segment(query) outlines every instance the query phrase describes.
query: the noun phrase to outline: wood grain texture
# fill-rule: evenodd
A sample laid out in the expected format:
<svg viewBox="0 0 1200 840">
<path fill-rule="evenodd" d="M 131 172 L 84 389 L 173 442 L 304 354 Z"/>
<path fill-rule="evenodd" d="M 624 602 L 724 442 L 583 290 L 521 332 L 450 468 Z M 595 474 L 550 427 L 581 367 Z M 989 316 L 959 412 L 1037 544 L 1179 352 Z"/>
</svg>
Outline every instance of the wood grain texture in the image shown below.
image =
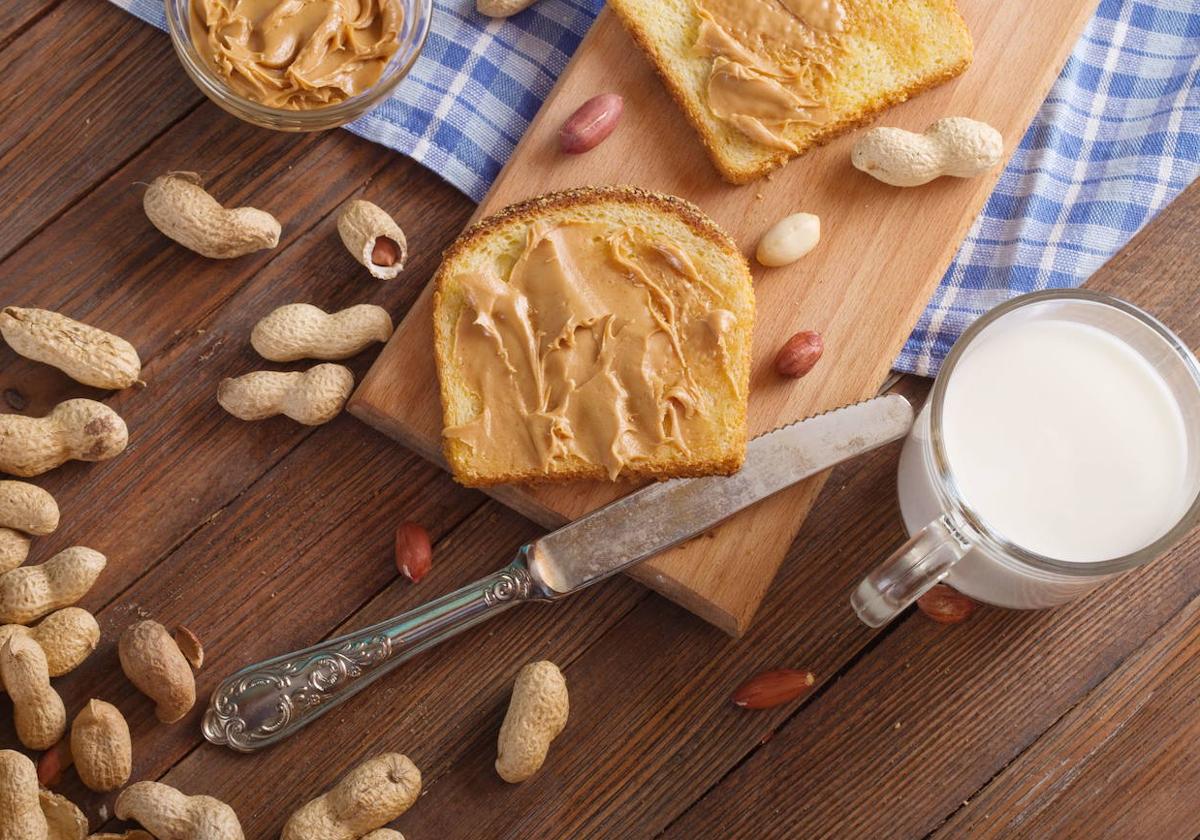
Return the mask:
<svg viewBox="0 0 1200 840">
<path fill-rule="evenodd" d="M 61 0 L 9 0 L 0 6 L 0 49 L 1 49 Z"/>
<path fill-rule="evenodd" d="M 4 107 L 0 146 L 0 258 L 6 254 L 177 120 L 204 100 L 179 67 L 170 42 L 157 31 L 106 2 L 66 0 L 24 29 L 0 54 L 0 101 Z"/>
<path fill-rule="evenodd" d="M 1194 600 L 1135 653 L 938 829 L 934 838 L 1030 838 L 1080 836 L 1092 838 L 1194 838 L 1200 835 L 1200 814 L 1194 804 L 1200 800 L 1200 601 Z"/>
<path fill-rule="evenodd" d="M 782 269 L 755 268 L 757 307 L 751 379 L 750 432 L 754 436 L 807 415 L 873 396 L 999 173 L 971 180 L 943 179 L 917 190 L 896 190 L 853 170 L 848 160 L 853 134 L 794 161 L 770 179 L 739 188 L 724 183 L 709 162 L 698 139 L 613 15 L 601 16 L 478 211 L 482 215 L 534 194 L 581 184 L 625 182 L 682 196 L 699 204 L 749 253 L 762 232 L 780 216 L 802 208 L 824 218 L 822 244 L 802 261 Z M 977 44 L 975 63 L 963 77 L 885 113 L 885 122 L 919 130 L 942 115 L 964 113 L 989 122 L 1002 131 L 1009 151 L 1019 140 L 1094 5 L 1093 0 L 1068 0 L 1051 16 L 1032 16 L 1030 2 L 1001 4 L 978 0 L 959 3 Z M 638 567 L 630 574 L 735 636 L 744 632 L 821 486 L 818 477 L 744 513 L 714 531 L 714 539 L 693 543 Z M 423 295 L 352 399 L 351 412 L 440 463 L 441 416 L 432 355 L 431 294 Z M 493 496 L 547 526 L 558 525 L 627 492 L 630 486 L 596 482 L 492 490 Z M 613 136 L 587 155 L 565 156 L 557 151 L 556 130 L 580 102 L 599 92 L 619 92 L 627 100 L 622 122 Z M 800 329 L 815 329 L 825 337 L 825 357 L 801 383 L 782 379 L 773 372 L 773 357 L 784 340 Z"/>
</svg>

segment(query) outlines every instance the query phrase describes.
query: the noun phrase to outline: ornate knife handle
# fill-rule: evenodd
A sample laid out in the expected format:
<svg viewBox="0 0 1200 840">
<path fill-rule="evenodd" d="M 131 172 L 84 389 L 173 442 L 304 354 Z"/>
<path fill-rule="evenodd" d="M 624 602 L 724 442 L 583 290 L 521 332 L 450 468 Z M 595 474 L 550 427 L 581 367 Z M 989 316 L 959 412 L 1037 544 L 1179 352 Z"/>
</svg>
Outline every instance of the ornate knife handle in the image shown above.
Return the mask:
<svg viewBox="0 0 1200 840">
<path fill-rule="evenodd" d="M 364 629 L 305 649 L 250 665 L 223 681 L 214 692 L 202 724 L 203 737 L 216 744 L 224 744 L 239 752 L 251 752 L 280 741 L 374 682 L 413 656 L 525 600 L 546 597 L 532 580 L 523 552 L 515 562 L 499 572 L 406 613 Z"/>
</svg>

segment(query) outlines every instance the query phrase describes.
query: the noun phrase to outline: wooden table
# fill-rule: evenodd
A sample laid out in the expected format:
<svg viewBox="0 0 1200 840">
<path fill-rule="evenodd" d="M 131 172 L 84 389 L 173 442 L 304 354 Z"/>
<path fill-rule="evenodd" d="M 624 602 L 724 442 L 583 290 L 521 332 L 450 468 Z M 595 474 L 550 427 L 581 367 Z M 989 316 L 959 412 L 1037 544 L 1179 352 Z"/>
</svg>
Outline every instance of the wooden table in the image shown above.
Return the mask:
<svg viewBox="0 0 1200 840">
<path fill-rule="evenodd" d="M 1060 610 L 1034 614 L 983 608 L 966 624 L 942 627 L 913 612 L 880 633 L 858 624 L 845 602 L 853 583 L 900 540 L 893 446 L 835 472 L 748 635 L 736 642 L 625 578 L 563 603 L 522 608 L 419 659 L 276 749 L 246 757 L 201 742 L 198 706 L 180 725 L 164 726 L 119 672 L 114 640 L 138 615 L 191 627 L 205 643 L 208 659 L 197 680 L 202 697 L 231 669 L 414 606 L 489 571 L 539 530 L 347 416 L 314 430 L 280 419 L 246 425 L 220 411 L 214 397 L 218 379 L 262 366 L 246 341 L 253 322 L 277 304 L 304 299 L 331 309 L 371 300 L 402 316 L 473 207 L 467 200 L 411 161 L 343 132 L 291 137 L 242 126 L 203 99 L 177 66 L 166 37 L 97 0 L 9 0 L 0 10 L 0 302 L 59 309 L 129 337 L 141 349 L 148 388 L 104 396 L 0 350 L 1 410 L 40 414 L 68 396 L 100 396 L 125 416 L 132 432 L 128 452 L 109 463 L 70 465 L 36 480 L 56 495 L 64 516 L 59 532 L 35 542 L 34 561 L 77 542 L 105 552 L 110 565 L 84 602 L 104 628 L 100 648 L 79 670 L 55 682 L 72 714 L 92 695 L 117 703 L 135 734 L 135 779 L 157 779 L 231 802 L 250 838 L 274 837 L 292 809 L 331 784 L 347 767 L 382 750 L 403 750 L 422 768 L 427 793 L 397 824 L 410 839 L 642 837 L 1195 837 L 1200 826 L 1200 539 L 1194 534 L 1166 558 Z M 232 262 L 205 261 L 161 239 L 140 213 L 140 183 L 170 168 L 200 170 L 223 200 L 271 209 L 285 224 L 280 248 Z M 1194 346 L 1200 344 L 1200 188 L 1193 187 L 1091 282 L 1158 312 Z M 497 729 L 515 670 L 537 657 L 560 663 L 570 684 L 572 716 L 541 775 L 520 787 L 501 783 L 492 769 Z M 412 244 L 412 262 L 400 281 L 382 285 L 367 278 L 337 243 L 332 212 L 359 194 L 394 209 Z M 763 712 L 740 712 L 728 702 L 733 687 L 762 668 L 812 668 L 820 683 L 806 700 Z M 390 554 L 393 529 L 407 518 L 428 524 L 436 541 L 435 569 L 419 586 L 398 577 Z M 85 792 L 71 771 L 59 789 L 87 808 L 96 830 L 113 799 Z M 7 699 L 0 701 L 0 747 L 16 746 Z M 919 399 L 927 383 L 909 379 L 900 387 Z M 350 363 L 361 376 L 371 353 Z"/>
</svg>

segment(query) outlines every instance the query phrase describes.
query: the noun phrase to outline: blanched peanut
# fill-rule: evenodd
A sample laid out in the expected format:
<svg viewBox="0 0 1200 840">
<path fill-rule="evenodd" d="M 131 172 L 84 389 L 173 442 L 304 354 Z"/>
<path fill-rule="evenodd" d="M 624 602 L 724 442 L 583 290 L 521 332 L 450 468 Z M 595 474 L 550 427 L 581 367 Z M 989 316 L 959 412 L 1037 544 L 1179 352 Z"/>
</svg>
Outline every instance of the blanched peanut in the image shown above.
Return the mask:
<svg viewBox="0 0 1200 840">
<path fill-rule="evenodd" d="M 476 0 L 476 7 L 478 12 L 484 15 L 495 18 L 503 18 L 511 16 L 531 6 L 536 0 Z"/>
<path fill-rule="evenodd" d="M 223 380 L 218 388 L 218 403 L 233 416 L 248 421 L 265 419 L 281 414 L 305 425 L 319 425 L 334 419 L 341 411 L 353 388 L 353 375 L 347 367 L 334 364 L 320 364 L 304 372 L 285 372 L 261 371 Z"/>
<path fill-rule="evenodd" d="M 862 135 L 852 149 L 852 163 L 858 169 L 885 183 L 900 187 L 910 187 L 924 184 L 940 176 L 973 177 L 995 168 L 1003 157 L 1003 139 L 999 132 L 985 123 L 964 117 L 949 117 L 938 120 L 920 134 L 892 127 L 873 128 Z"/>
<path fill-rule="evenodd" d="M 192 172 L 171 172 L 155 179 L 148 187 L 143 199 L 144 211 L 154 226 L 167 237 L 204 256 L 219 259 L 232 258 L 277 246 L 281 232 L 280 223 L 270 214 L 252 207 L 226 209 L 204 190 L 202 177 Z"/>
<path fill-rule="evenodd" d="M 62 699 L 50 685 L 48 669 L 44 652 L 32 639 L 16 636 L 10 638 L 0 650 L 0 673 L 13 704 L 15 726 L 19 740 L 29 749 L 49 749 L 61 739 L 66 729 L 66 714 Z"/>
<path fill-rule="evenodd" d="M 368 760 L 351 770 L 329 791 L 296 810 L 285 825 L 280 840 L 352 840 L 381 827 L 409 809 L 421 792 L 421 776 L 419 770 L 406 756 L 396 753 L 386 753 Z"/>
<path fill-rule="evenodd" d="M 129 728 L 121 712 L 114 705 L 92 698 L 72 723 L 70 736 L 71 752 L 77 772 L 84 785 L 93 791 L 104 792 L 117 789 L 129 781 L 132 765 L 131 742 Z"/>
<path fill-rule="evenodd" d="M 522 782 L 534 775 L 544 762 L 551 742 L 561 733 L 567 722 L 569 707 L 567 688 L 564 677 L 556 665 L 547 660 L 525 665 L 517 675 L 509 707 L 499 733 L 496 769 L 501 778 L 510 783 Z"/>
<path fill-rule="evenodd" d="M 59 552 L 41 565 L 20 567 L 0 575 L 0 622 L 7 624 L 28 624 L 55 610 L 72 605 L 85 595 L 106 565 L 106 558 L 98 552 L 82 546 L 74 546 Z"/>
<path fill-rule="evenodd" d="M 382 307 L 366 304 L 356 305 L 334 313 L 327 313 L 315 306 L 303 303 L 295 303 L 278 307 L 255 325 L 251 335 L 251 344 L 260 355 L 271 361 L 288 362 L 307 358 L 323 360 L 339 360 L 351 357 L 373 343 L 386 341 L 393 332 L 392 319 Z"/>
<path fill-rule="evenodd" d="M 386 211 L 373 203 L 363 200 L 355 200 L 348 203 L 341 212 L 338 219 L 338 231 L 344 245 L 361 265 L 367 268 L 372 277 L 387 280 L 393 279 L 402 271 L 407 255 L 407 242 L 404 232 Z"/>
<path fill-rule="evenodd" d="M 128 432 L 125 423 L 117 413 L 102 403 L 88 399 L 72 399 L 59 404 L 46 417 L 34 418 L 12 414 L 0 415 L 0 471 L 22 477 L 36 476 L 59 466 L 68 460 L 99 461 L 114 457 L 124 450 L 128 441 Z"/>
<path fill-rule="evenodd" d="M 54 366 L 78 382 L 100 388 L 123 389 L 139 382 L 141 363 L 136 349 L 122 338 L 52 311 L 7 306 L 0 315 L 0 333 L 14 351 L 27 358 Z"/>
<path fill-rule="evenodd" d="M 568 154 L 580 154 L 591 150 L 610 136 L 615 129 L 622 115 L 624 102 L 620 95 L 608 93 L 598 95 L 584 102 L 564 123 L 559 131 L 559 144 L 562 151 Z"/>
<path fill-rule="evenodd" d="M 190 666 L 174 640 L 162 624 L 151 620 L 144 620 L 131 625 L 123 632 L 118 645 L 119 660 L 124 673 L 141 692 L 155 701 L 157 718 L 164 723 L 173 723 L 185 716 L 195 703 L 195 680 Z"/>
<path fill-rule="evenodd" d="M 776 267 L 786 265 L 796 261 L 811 251 L 818 244 L 820 237 L 820 220 L 818 216 L 808 213 L 797 213 L 788 216 L 775 223 L 761 238 L 755 255 L 759 263 L 768 267 Z"/>
</svg>

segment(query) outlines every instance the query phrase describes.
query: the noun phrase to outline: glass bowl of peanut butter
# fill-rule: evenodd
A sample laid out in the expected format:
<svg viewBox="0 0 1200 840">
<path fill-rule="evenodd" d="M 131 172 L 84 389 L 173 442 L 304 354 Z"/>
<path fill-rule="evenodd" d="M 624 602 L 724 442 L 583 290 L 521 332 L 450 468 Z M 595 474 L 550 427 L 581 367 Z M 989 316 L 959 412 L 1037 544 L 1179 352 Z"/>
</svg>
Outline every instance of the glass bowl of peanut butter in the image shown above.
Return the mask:
<svg viewBox="0 0 1200 840">
<path fill-rule="evenodd" d="M 252 124 L 280 131 L 315 131 L 346 125 L 387 99 L 412 68 L 428 35 L 433 0 L 165 0 L 166 17 L 174 46 L 187 73 L 210 99 L 227 111 Z"/>
</svg>

